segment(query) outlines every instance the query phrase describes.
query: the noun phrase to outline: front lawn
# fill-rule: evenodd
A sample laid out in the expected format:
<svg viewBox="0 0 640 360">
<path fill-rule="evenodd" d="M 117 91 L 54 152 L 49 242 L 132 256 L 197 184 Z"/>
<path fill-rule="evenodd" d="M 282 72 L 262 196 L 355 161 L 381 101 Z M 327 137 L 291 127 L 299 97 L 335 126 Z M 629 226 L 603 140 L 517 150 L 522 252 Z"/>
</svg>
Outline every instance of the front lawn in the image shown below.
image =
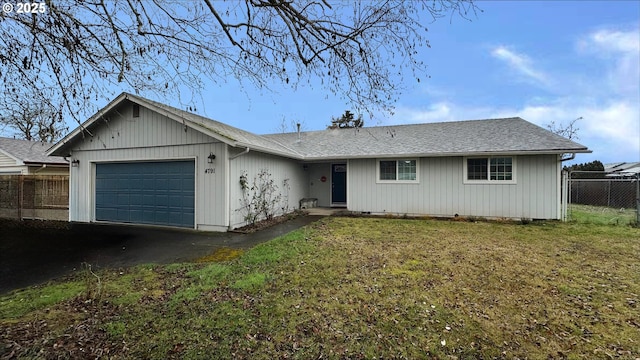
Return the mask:
<svg viewBox="0 0 640 360">
<path fill-rule="evenodd" d="M 213 255 L 203 259 L 228 259 L 222 262 L 144 266 L 96 273 L 87 267 L 83 275 L 60 284 L 28 289 L 0 298 L 0 357 L 82 358 L 99 357 L 132 358 L 302 358 L 626 358 L 640 358 L 640 229 L 620 226 L 549 223 L 528 224 L 365 218 L 329 218 L 259 246 L 236 257 Z"/>
</svg>

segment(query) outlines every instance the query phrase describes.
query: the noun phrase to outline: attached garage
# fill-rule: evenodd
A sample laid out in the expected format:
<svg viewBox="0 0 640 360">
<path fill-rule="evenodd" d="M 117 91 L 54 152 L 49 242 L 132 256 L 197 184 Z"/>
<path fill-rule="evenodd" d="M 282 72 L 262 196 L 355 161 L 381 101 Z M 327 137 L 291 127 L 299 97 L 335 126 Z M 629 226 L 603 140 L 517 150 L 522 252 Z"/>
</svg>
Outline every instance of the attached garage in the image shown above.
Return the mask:
<svg viewBox="0 0 640 360">
<path fill-rule="evenodd" d="M 194 216 L 195 200 L 195 164 L 193 160 L 179 161 L 108 163 L 97 163 L 95 179 L 95 221 L 103 221 L 144 224 L 174 226 L 190 228 L 194 228 L 195 220 Z"/>
</svg>

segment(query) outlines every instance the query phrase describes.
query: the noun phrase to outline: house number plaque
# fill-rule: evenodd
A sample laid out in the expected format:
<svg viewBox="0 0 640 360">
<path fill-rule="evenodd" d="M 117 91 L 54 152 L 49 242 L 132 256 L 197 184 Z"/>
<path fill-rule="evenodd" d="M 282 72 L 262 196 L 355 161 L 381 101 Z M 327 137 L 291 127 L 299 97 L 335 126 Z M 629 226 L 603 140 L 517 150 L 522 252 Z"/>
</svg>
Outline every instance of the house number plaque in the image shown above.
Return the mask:
<svg viewBox="0 0 640 360">
<path fill-rule="evenodd" d="M 215 168 L 208 168 L 206 169 L 205 170 L 205 174 L 215 174 Z"/>
</svg>

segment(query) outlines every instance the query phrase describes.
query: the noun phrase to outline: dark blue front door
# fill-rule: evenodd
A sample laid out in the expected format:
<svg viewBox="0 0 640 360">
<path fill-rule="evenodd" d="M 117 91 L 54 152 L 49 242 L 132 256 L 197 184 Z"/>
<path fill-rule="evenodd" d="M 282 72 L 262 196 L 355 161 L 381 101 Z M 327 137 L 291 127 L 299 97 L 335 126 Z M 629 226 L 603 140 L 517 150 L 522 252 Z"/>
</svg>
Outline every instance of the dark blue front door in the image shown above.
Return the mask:
<svg viewBox="0 0 640 360">
<path fill-rule="evenodd" d="M 141 162 L 133 163 L 108 163 L 96 164 L 95 203 L 95 215 L 97 221 L 107 221 L 146 224 L 176 226 L 194 228 L 194 216 L 195 168 L 194 161 Z"/>
<path fill-rule="evenodd" d="M 346 164 L 332 164 L 332 175 L 331 179 L 332 183 L 332 192 L 331 203 L 339 205 L 346 205 L 347 197 L 347 188 L 346 184 L 347 178 L 347 168 Z"/>
</svg>

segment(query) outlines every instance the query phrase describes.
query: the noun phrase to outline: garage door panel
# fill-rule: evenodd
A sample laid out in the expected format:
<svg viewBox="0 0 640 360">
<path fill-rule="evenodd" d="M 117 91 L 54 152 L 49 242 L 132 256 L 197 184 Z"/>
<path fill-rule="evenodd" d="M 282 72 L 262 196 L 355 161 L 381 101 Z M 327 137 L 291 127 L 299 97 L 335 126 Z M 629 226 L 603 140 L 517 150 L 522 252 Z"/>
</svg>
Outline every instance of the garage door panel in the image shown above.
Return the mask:
<svg viewBox="0 0 640 360">
<path fill-rule="evenodd" d="M 118 221 L 123 222 L 130 222 L 130 218 L 129 216 L 130 212 L 126 209 L 119 208 L 115 210 L 117 211 L 116 219 L 114 220 Z"/>
<path fill-rule="evenodd" d="M 157 190 L 166 190 L 168 187 L 168 180 L 166 179 L 156 179 L 155 188 Z M 162 176 L 162 174 L 155 174 L 158 176 Z"/>
<path fill-rule="evenodd" d="M 101 216 L 108 218 L 116 218 L 117 216 L 117 210 L 113 208 L 103 208 L 105 209 L 101 209 Z"/>
<path fill-rule="evenodd" d="M 138 206 L 142 205 L 142 199 L 143 197 L 141 193 L 132 193 L 129 197 L 129 201 L 130 205 L 134 205 L 134 204 Z M 134 188 L 132 188 L 132 190 L 137 190 Z"/>
<path fill-rule="evenodd" d="M 109 163 L 96 164 L 96 220 L 190 227 L 194 227 L 195 181 L 195 166 L 193 161 L 168 161 L 166 162 Z"/>
<path fill-rule="evenodd" d="M 195 188 L 195 184 L 184 179 L 181 179 L 181 186 L 184 191 L 193 191 Z"/>
<path fill-rule="evenodd" d="M 180 191 L 181 193 L 182 189 L 183 183 L 181 179 L 177 178 L 172 178 L 174 179 L 169 180 L 169 189 L 173 191 Z"/>
<path fill-rule="evenodd" d="M 142 197 L 143 197 L 142 204 L 145 206 L 151 206 L 151 207 L 155 206 L 156 202 L 155 201 L 155 197 L 152 195 L 154 194 L 144 193 Z"/>
</svg>

